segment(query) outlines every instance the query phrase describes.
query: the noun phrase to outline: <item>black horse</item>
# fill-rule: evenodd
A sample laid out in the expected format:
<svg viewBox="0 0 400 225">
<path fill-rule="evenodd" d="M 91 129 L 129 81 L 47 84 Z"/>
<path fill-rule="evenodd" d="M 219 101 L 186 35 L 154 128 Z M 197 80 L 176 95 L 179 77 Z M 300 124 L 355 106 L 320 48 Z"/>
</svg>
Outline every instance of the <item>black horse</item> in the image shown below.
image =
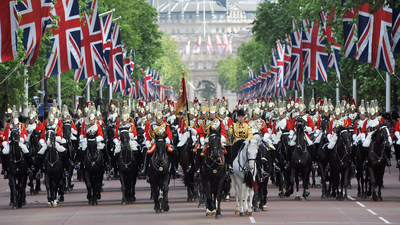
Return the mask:
<svg viewBox="0 0 400 225">
<path fill-rule="evenodd" d="M 11 191 L 11 201 L 10 205 L 12 204 L 13 209 L 21 208 L 22 206 L 26 204 L 26 196 L 25 191 L 27 183 L 27 176 L 28 164 L 25 158 L 19 145 L 20 134 L 18 129 L 12 129 L 9 139 L 9 154 L 7 162 L 9 170 L 8 171 L 9 186 Z"/>
<path fill-rule="evenodd" d="M 155 149 L 150 160 L 148 171 L 149 180 L 154 198 L 154 204 L 155 202 L 154 210 L 158 213 L 165 212 L 169 211 L 168 196 L 170 177 L 170 171 L 172 167 L 170 160 L 167 154 L 167 149 L 165 140 L 165 136 L 155 136 L 156 143 L 155 144 Z M 160 203 L 160 199 L 162 199 L 162 203 Z"/>
<path fill-rule="evenodd" d="M 39 142 L 41 134 L 42 133 L 36 130 L 33 130 L 30 136 L 29 141 L 29 150 L 31 154 L 32 160 L 35 170 L 32 170 L 33 174 L 36 174 L 39 167 L 38 160 L 36 160 L 38 156 L 37 155 L 37 154 L 41 147 Z M 33 195 L 38 194 L 41 189 L 40 186 L 40 178 L 37 178 L 33 176 L 30 176 L 28 186 L 30 186 L 30 194 Z M 35 179 L 35 183 L 34 185 L 34 181 Z"/>
<path fill-rule="evenodd" d="M 195 185 L 198 185 L 198 182 L 195 182 L 194 177 L 194 172 L 192 168 L 194 164 L 195 154 L 192 150 L 196 147 L 194 146 L 193 145 L 193 141 L 191 135 L 188 134 L 190 133 L 185 133 L 184 136 L 185 138 L 182 138 L 182 140 L 186 138 L 186 143 L 181 147 L 178 147 L 180 154 L 180 159 L 182 168 L 184 172 L 183 180 L 185 185 L 187 188 L 187 202 L 189 202 L 198 201 L 199 195 L 196 191 Z"/>
<path fill-rule="evenodd" d="M 135 187 L 137 179 L 138 173 L 138 159 L 137 152 L 131 149 L 129 143 L 130 139 L 129 134 L 129 128 L 119 128 L 120 136 L 120 141 L 121 149 L 120 153 L 116 155 L 117 157 L 118 170 L 120 175 L 121 188 L 122 194 L 122 200 L 121 204 L 123 205 L 130 204 L 136 201 L 135 194 Z"/>
<path fill-rule="evenodd" d="M 98 204 L 97 200 L 101 198 L 100 191 L 101 193 L 102 180 L 104 172 L 104 160 L 102 152 L 97 147 L 96 136 L 97 138 L 97 132 L 92 133 L 87 133 L 87 149 L 85 150 L 83 163 L 84 167 L 84 178 L 87 190 L 87 199 L 89 200 L 89 204 L 94 206 Z"/>
<path fill-rule="evenodd" d="M 321 132 L 320 141 L 319 145 L 314 146 L 317 150 L 317 154 L 318 170 L 321 177 L 321 185 L 322 191 L 321 198 L 323 199 L 331 196 L 330 192 L 331 188 L 332 182 L 329 183 L 329 187 L 327 188 L 326 182 L 330 180 L 330 176 L 328 176 L 328 174 L 325 169 L 327 163 L 326 161 L 326 157 L 324 147 L 328 142 L 327 134 L 328 132 L 329 126 L 329 122 L 330 124 L 329 118 L 325 118 L 327 119 L 321 119 Z"/>
<path fill-rule="evenodd" d="M 47 145 L 47 149 L 44 155 L 44 165 L 45 181 L 47 193 L 47 200 L 48 198 L 47 207 L 58 207 L 58 200 L 57 195 L 59 191 L 63 191 L 63 187 L 62 182 L 63 173 L 62 160 L 56 148 L 55 141 L 55 133 L 54 129 L 49 129 L 49 127 L 46 131 L 46 139 L 49 144 Z"/>
<path fill-rule="evenodd" d="M 114 153 L 115 145 L 113 141 L 114 140 L 115 132 L 115 128 L 113 124 L 112 123 L 107 125 L 105 142 L 106 144 L 106 150 L 107 148 L 109 159 L 110 157 L 111 168 L 116 168 L 116 159 Z M 117 179 L 118 175 L 118 174 L 109 174 L 108 180 L 111 180 L 111 178 Z M 116 172 L 118 173 L 118 171 Z"/>
<path fill-rule="evenodd" d="M 381 189 L 383 184 L 383 177 L 385 172 L 385 168 L 388 160 L 386 156 L 385 152 L 390 146 L 388 139 L 388 129 L 386 125 L 382 125 L 375 128 L 371 128 L 370 132 L 374 130 L 376 132 L 372 135 L 370 147 L 367 152 L 368 166 L 368 170 L 370 177 L 370 183 L 372 190 L 372 199 L 375 201 L 382 201 L 381 193 Z"/>
<path fill-rule="evenodd" d="M 201 165 L 201 179 L 206 197 L 207 201 L 206 206 L 207 211 L 205 216 L 210 217 L 214 214 L 215 209 L 216 210 L 215 215 L 216 219 L 222 218 L 220 203 L 221 205 L 222 192 L 224 184 L 224 176 L 226 172 L 226 168 L 221 143 L 221 137 L 215 134 L 210 134 L 208 138 L 209 140 L 209 148 Z"/>
<path fill-rule="evenodd" d="M 258 171 L 256 178 L 257 186 L 258 184 L 258 190 L 255 191 L 254 199 L 257 200 L 257 195 L 260 200 L 260 202 L 258 208 L 262 210 L 263 211 L 267 211 L 267 202 L 268 198 L 267 196 L 268 192 L 267 188 L 269 179 L 268 179 L 270 174 L 272 173 L 272 158 L 269 150 L 266 143 L 262 140 L 259 145 L 258 151 L 257 155 L 258 154 L 261 160 L 261 165 L 257 166 L 260 168 L 268 174 L 265 178 L 261 176 L 261 171 Z M 257 204 L 258 203 L 254 200 L 253 205 L 256 209 Z"/>
<path fill-rule="evenodd" d="M 351 139 L 351 135 L 347 128 L 343 127 L 337 127 L 336 130 L 336 134 L 338 138 L 336 145 L 330 153 L 331 154 L 330 159 L 330 164 L 332 168 L 331 174 L 333 183 L 333 196 L 335 196 L 334 192 L 337 190 L 337 195 L 336 200 L 342 200 L 347 201 L 347 189 L 349 182 L 349 175 L 351 160 L 351 150 L 352 146 Z M 339 183 L 340 185 L 340 193 L 339 190 Z M 344 192 L 342 191 L 344 187 Z"/>
<path fill-rule="evenodd" d="M 68 193 L 73 189 L 72 180 L 74 165 L 76 150 L 71 139 L 72 134 L 71 133 L 71 123 L 69 122 L 63 122 L 63 137 L 66 141 L 67 142 L 63 145 L 66 149 L 66 152 L 65 157 L 68 157 L 68 162 L 69 162 L 67 166 L 68 175 L 65 181 L 65 178 L 62 179 L 67 193 Z"/>
<path fill-rule="evenodd" d="M 306 125 L 306 121 L 304 121 L 301 117 L 297 117 L 295 122 L 296 132 L 297 137 L 296 138 L 296 143 L 293 150 L 291 160 L 291 172 L 289 188 L 285 193 L 288 198 L 293 192 L 294 180 L 296 181 L 296 185 L 297 195 L 299 192 L 299 176 L 302 176 L 303 180 L 303 191 L 302 200 L 306 200 L 310 193 L 308 189 L 309 181 L 309 177 L 311 169 L 311 155 L 307 147 L 306 135 L 304 129 Z M 301 199 L 299 195 L 295 196 L 295 200 L 299 200 Z"/>
<path fill-rule="evenodd" d="M 281 168 L 285 168 L 285 166 L 287 163 L 289 151 L 289 147 L 288 144 L 290 140 L 289 137 L 289 131 L 288 129 L 284 129 L 283 131 L 282 129 L 282 135 L 280 136 L 280 140 L 277 145 L 276 143 L 274 146 L 276 150 L 276 155 L 278 162 L 277 161 L 277 166 Z M 290 171 L 288 170 L 283 169 L 276 173 L 276 183 L 279 188 L 279 190 L 278 197 L 283 198 L 285 197 L 283 189 L 284 185 L 286 189 L 288 189 L 288 185 L 290 178 Z M 279 138 L 278 136 L 275 138 Z M 270 173 L 271 175 L 274 173 Z"/>
</svg>

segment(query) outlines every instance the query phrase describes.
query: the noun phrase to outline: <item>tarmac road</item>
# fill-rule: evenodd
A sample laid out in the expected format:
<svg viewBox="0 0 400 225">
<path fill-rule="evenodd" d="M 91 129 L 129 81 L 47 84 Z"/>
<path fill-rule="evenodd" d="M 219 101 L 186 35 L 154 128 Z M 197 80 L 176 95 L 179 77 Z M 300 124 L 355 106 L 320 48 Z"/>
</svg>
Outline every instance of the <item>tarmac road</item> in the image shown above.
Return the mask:
<svg viewBox="0 0 400 225">
<path fill-rule="evenodd" d="M 105 180 L 104 191 L 98 206 L 89 206 L 86 197 L 86 188 L 83 182 L 75 181 L 75 187 L 71 193 L 65 195 L 65 202 L 59 204 L 58 208 L 47 208 L 47 199 L 44 184 L 41 192 L 37 195 L 31 196 L 27 187 L 27 204 L 20 209 L 13 210 L 8 206 L 10 193 L 7 180 L 0 178 L 0 224 L 38 224 L 42 225 L 73 224 L 147 224 L 177 225 L 184 224 L 226 224 L 230 225 L 239 224 L 339 224 L 400 224 L 400 193 L 399 170 L 392 166 L 390 175 L 387 167 L 384 179 L 384 187 L 382 191 L 383 202 L 374 202 L 370 199 L 357 198 L 357 180 L 351 179 L 353 188 L 348 190 L 349 200 L 345 202 L 334 199 L 320 199 L 321 188 L 310 188 L 311 194 L 306 202 L 294 200 L 294 195 L 282 199 L 278 197 L 278 189 L 270 183 L 268 187 L 268 211 L 260 212 L 253 212 L 252 216 L 240 217 L 234 214 L 235 208 L 235 198 L 231 195 L 231 202 L 221 202 L 222 219 L 206 218 L 204 208 L 197 208 L 197 202 L 186 203 L 186 189 L 180 179 L 171 180 L 169 193 L 170 211 L 158 214 L 153 211 L 154 204 L 150 198 L 150 185 L 144 180 L 138 180 L 136 187 L 136 202 L 130 205 L 122 206 L 121 201 L 122 195 L 120 189 L 120 184 L 118 180 L 109 181 Z M 391 163 L 395 165 L 393 158 Z"/>
</svg>

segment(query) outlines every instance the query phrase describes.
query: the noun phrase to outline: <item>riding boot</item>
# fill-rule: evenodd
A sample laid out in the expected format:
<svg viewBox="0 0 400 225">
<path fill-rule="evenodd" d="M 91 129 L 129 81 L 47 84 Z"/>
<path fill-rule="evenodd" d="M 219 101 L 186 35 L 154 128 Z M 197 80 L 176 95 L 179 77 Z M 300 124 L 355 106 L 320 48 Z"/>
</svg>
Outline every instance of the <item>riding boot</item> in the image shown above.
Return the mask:
<svg viewBox="0 0 400 225">
<path fill-rule="evenodd" d="M 396 168 L 400 168 L 400 145 L 394 144 L 395 154 L 396 162 L 397 160 Z"/>
<path fill-rule="evenodd" d="M 367 170 L 368 166 L 368 160 L 367 155 L 368 147 L 365 147 L 361 146 L 361 150 L 363 162 L 363 170 Z"/>
<path fill-rule="evenodd" d="M 286 163 L 284 168 L 287 172 L 288 171 L 290 170 L 290 166 L 291 160 L 293 149 L 295 147 L 291 146 L 290 146 L 289 145 L 287 154 L 286 159 Z"/>
<path fill-rule="evenodd" d="M 68 174 L 69 162 L 68 155 L 66 151 L 60 154 L 61 158 L 62 156 L 62 161 L 63 173 L 64 177 L 68 177 L 69 173 Z"/>
<path fill-rule="evenodd" d="M 330 172 L 331 171 L 330 162 L 330 148 L 329 150 L 327 145 L 324 146 L 325 154 L 326 167 L 325 170 L 326 172 Z"/>
<path fill-rule="evenodd" d="M 177 155 L 177 150 L 174 150 L 171 155 L 173 157 L 169 157 L 172 158 L 172 162 L 174 171 L 173 175 L 173 179 L 176 179 L 181 177 L 181 175 L 178 171 L 178 165 L 177 160 L 178 162 Z"/>
<path fill-rule="evenodd" d="M 149 154 L 146 153 L 145 156 L 143 166 L 142 171 L 140 171 L 139 175 L 144 177 L 146 176 L 148 161 L 149 157 L 150 158 Z"/>
<path fill-rule="evenodd" d="M 317 158 L 316 149 L 314 145 L 310 145 L 307 147 L 311 150 L 310 151 L 312 162 L 312 169 L 317 170 L 318 167 L 316 163 L 317 162 Z"/>
<path fill-rule="evenodd" d="M 268 176 L 268 173 L 262 168 L 262 164 L 261 155 L 259 152 L 257 155 L 256 161 L 257 159 L 257 169 L 260 173 L 261 177 L 264 178 Z M 260 148 L 259 151 L 262 151 Z"/>
<path fill-rule="evenodd" d="M 102 150 L 104 161 L 105 166 L 106 170 L 106 171 L 110 171 L 111 168 L 110 167 L 109 159 L 108 154 L 106 147 L 105 146 Z"/>
<path fill-rule="evenodd" d="M 4 179 L 8 179 L 8 173 L 7 160 L 7 156 L 9 155 L 1 154 L 2 169 L 1 174 L 2 175 L 4 175 Z"/>
<path fill-rule="evenodd" d="M 43 157 L 45 157 L 41 154 L 38 154 L 37 157 L 38 162 L 37 163 L 38 166 L 37 171 L 38 171 L 36 175 L 36 178 L 41 179 L 43 176 L 42 172 L 43 166 Z"/>
<path fill-rule="evenodd" d="M 385 153 L 387 160 L 387 166 L 390 167 L 392 166 L 391 161 L 391 156 L 392 158 L 391 153 L 391 148 L 389 147 L 385 147 Z"/>
<path fill-rule="evenodd" d="M 204 157 L 202 157 L 200 151 L 198 151 L 196 156 L 196 160 L 195 162 L 196 166 L 195 167 L 196 171 L 194 175 L 197 179 L 200 175 L 200 171 L 202 162 Z"/>
<path fill-rule="evenodd" d="M 270 150 L 270 152 L 272 160 L 273 163 L 272 163 L 274 167 L 273 168 L 273 169 L 275 173 L 280 172 L 281 168 L 280 170 L 280 167 L 276 164 L 279 163 L 278 159 L 276 157 L 276 150 Z"/>
<path fill-rule="evenodd" d="M 27 171 L 28 177 L 34 176 L 33 175 L 33 174 L 32 170 L 34 170 L 35 168 L 33 166 L 32 159 L 30 153 L 26 153 L 25 152 L 24 157 L 27 163 L 28 169 L 27 167 Z M 31 170 L 31 166 L 32 168 Z"/>
<path fill-rule="evenodd" d="M 233 174 L 234 172 L 232 165 L 233 165 L 232 154 L 232 148 L 226 148 L 227 150 L 227 154 L 225 155 L 226 157 L 225 156 L 227 166 L 228 168 L 227 167 L 227 172 L 229 172 L 229 174 Z"/>
</svg>

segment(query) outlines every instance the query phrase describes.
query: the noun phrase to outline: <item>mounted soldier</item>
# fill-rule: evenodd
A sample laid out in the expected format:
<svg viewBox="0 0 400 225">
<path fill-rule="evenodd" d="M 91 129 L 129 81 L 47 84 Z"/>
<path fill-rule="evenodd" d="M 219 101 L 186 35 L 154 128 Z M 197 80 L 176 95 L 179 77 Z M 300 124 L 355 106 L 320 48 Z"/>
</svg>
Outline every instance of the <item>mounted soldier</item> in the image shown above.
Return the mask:
<svg viewBox="0 0 400 225">
<path fill-rule="evenodd" d="M 121 147 L 120 132 L 124 130 L 128 132 L 129 134 L 129 145 L 132 151 L 133 150 L 137 155 L 137 144 L 135 140 L 137 139 L 137 132 L 136 127 L 134 123 L 133 118 L 131 118 L 129 112 L 129 108 L 128 106 L 123 104 L 122 111 L 122 116 L 119 118 L 116 126 L 117 128 L 115 131 L 115 135 L 113 140 L 115 144 L 115 157 L 118 158 L 121 150 Z"/>
<path fill-rule="evenodd" d="M 43 158 L 46 151 L 48 147 L 51 143 L 46 139 L 46 132 L 54 132 L 56 137 L 55 138 L 55 146 L 62 159 L 62 165 L 64 173 L 64 177 L 68 177 L 68 173 L 67 169 L 69 164 L 67 155 L 66 148 L 59 144 L 65 144 L 66 142 L 62 135 L 63 133 L 63 129 L 62 122 L 57 117 L 58 112 L 56 107 L 57 107 L 55 102 L 53 102 L 53 106 L 51 106 L 47 120 L 45 121 L 40 140 L 39 142 L 42 146 L 38 153 L 38 165 L 40 166 L 36 175 L 37 178 L 42 178 L 42 174 L 41 171 L 43 163 Z"/>
<path fill-rule="evenodd" d="M 11 131 L 17 129 L 20 135 L 20 140 L 18 140 L 18 144 L 21 149 L 23 153 L 23 155 L 28 164 L 28 175 L 31 176 L 32 172 L 30 168 L 32 166 L 32 162 L 29 151 L 25 144 L 25 141 L 28 136 L 25 125 L 20 122 L 18 118 L 18 113 L 16 110 L 16 108 L 14 104 L 13 108 L 11 120 L 11 123 L 7 124 L 5 130 L 2 144 L 3 148 L 1 156 L 2 164 L 2 168 L 1 175 L 4 175 L 4 179 L 8 179 L 8 173 L 7 158 L 10 152 L 9 144 Z"/>
</svg>

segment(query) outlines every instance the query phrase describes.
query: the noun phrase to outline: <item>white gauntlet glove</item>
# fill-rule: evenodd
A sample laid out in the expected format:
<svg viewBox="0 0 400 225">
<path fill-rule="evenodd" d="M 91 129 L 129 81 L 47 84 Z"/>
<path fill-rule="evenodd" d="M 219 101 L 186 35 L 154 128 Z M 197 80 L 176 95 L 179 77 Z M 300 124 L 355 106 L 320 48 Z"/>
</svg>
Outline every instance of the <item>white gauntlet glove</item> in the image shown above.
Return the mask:
<svg viewBox="0 0 400 225">
<path fill-rule="evenodd" d="M 167 136 L 166 140 L 165 138 L 166 144 L 170 144 L 171 142 L 169 138 Z"/>
<path fill-rule="evenodd" d="M 270 134 L 269 133 L 265 133 L 263 137 L 264 142 L 269 143 L 267 141 L 269 140 L 270 136 Z"/>
<path fill-rule="evenodd" d="M 100 136 L 97 136 L 96 138 L 96 142 L 100 142 L 104 140 L 104 138 Z"/>
<path fill-rule="evenodd" d="M 200 143 L 203 147 L 205 144 L 205 142 L 204 137 L 201 137 L 200 139 Z"/>
<path fill-rule="evenodd" d="M 44 140 L 45 139 L 40 139 L 39 142 L 42 147 L 46 144 Z M 3 145 L 4 147 L 4 142 Z"/>
</svg>

